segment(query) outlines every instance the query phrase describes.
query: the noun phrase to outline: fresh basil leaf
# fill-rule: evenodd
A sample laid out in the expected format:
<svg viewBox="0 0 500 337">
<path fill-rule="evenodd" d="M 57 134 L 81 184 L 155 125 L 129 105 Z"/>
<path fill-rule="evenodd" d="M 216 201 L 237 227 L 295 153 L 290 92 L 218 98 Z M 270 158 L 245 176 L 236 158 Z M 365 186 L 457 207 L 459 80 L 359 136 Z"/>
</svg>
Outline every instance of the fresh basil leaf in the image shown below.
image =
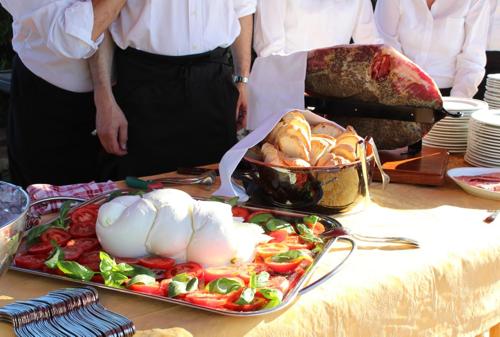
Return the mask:
<svg viewBox="0 0 500 337">
<path fill-rule="evenodd" d="M 274 218 L 274 217 L 272 214 L 268 213 L 260 213 L 251 217 L 248 221 L 248 222 L 252 223 L 259 224 L 259 225 L 267 223 L 270 220 Z"/>
<path fill-rule="evenodd" d="M 185 273 L 182 273 L 174 276 L 173 280 L 175 281 L 182 282 L 190 282 L 188 281 L 192 278 L 189 274 Z"/>
<path fill-rule="evenodd" d="M 271 257 L 271 261 L 279 263 L 289 262 L 303 256 L 308 256 L 306 255 L 308 254 L 301 250 L 291 250 L 286 252 L 275 255 Z"/>
<path fill-rule="evenodd" d="M 245 288 L 247 289 L 244 289 L 241 295 L 237 301 L 235 303 L 239 305 L 243 305 L 250 304 L 252 303 L 255 297 L 255 289 L 249 288 Z"/>
<path fill-rule="evenodd" d="M 289 222 L 287 222 L 281 219 L 273 218 L 264 223 L 267 229 L 270 232 L 283 229 L 287 230 L 287 232 L 291 233 L 295 233 L 295 231 Z"/>
<path fill-rule="evenodd" d="M 124 283 L 128 281 L 128 277 L 126 275 L 116 272 L 114 273 L 102 274 L 103 277 L 105 282 L 103 283 L 107 286 L 115 288 L 121 288 Z"/>
<path fill-rule="evenodd" d="M 233 197 L 229 199 L 225 202 L 228 204 L 234 207 L 235 206 L 238 204 L 239 198 L 240 197 Z"/>
<path fill-rule="evenodd" d="M 272 300 L 276 299 L 280 301 L 281 302 L 283 298 L 283 294 L 280 290 L 276 289 L 259 289 L 258 292 L 263 295 L 266 299 Z"/>
<path fill-rule="evenodd" d="M 135 276 L 129 281 L 127 282 L 127 286 L 130 286 L 134 284 L 154 285 L 156 284 L 156 280 L 155 278 L 148 275 L 141 274 Z"/>
<path fill-rule="evenodd" d="M 127 272 L 124 272 L 124 274 L 130 277 L 133 277 L 137 275 L 146 275 L 156 278 L 157 275 L 150 269 L 142 266 L 136 265 L 130 265 L 132 268 L 132 270 Z"/>
<path fill-rule="evenodd" d="M 227 294 L 231 292 L 239 289 L 243 286 L 237 281 L 232 279 L 224 278 L 220 278 L 210 282 L 207 286 L 208 291 L 212 293 L 225 294 Z"/>
<path fill-rule="evenodd" d="M 225 199 L 222 197 L 216 196 L 212 196 L 208 199 L 211 201 L 213 201 L 225 203 Z"/>
<path fill-rule="evenodd" d="M 271 299 L 273 300 L 269 300 L 267 304 L 265 305 L 263 309 L 270 309 L 275 307 L 281 304 L 283 302 L 277 299 Z"/>
<path fill-rule="evenodd" d="M 100 259 L 100 270 L 103 274 L 110 273 L 112 272 L 116 265 L 117 265 L 115 260 L 111 258 L 108 254 L 102 251 L 99 253 Z"/>
<path fill-rule="evenodd" d="M 191 292 L 198 289 L 198 283 L 199 283 L 198 279 L 194 277 L 195 278 L 192 278 L 186 282 L 182 282 L 174 279 L 172 281 L 169 285 L 168 294 L 169 297 L 176 297 L 182 294 L 187 294 L 185 293 Z"/>
<path fill-rule="evenodd" d="M 322 252 L 324 248 L 324 244 L 320 243 L 318 243 L 314 246 L 316 247 L 311 251 L 313 254 L 318 254 Z"/>
<path fill-rule="evenodd" d="M 310 215 L 312 216 L 307 216 L 303 218 L 303 222 L 307 224 L 311 224 L 311 225 L 315 224 L 319 221 L 319 217 L 315 215 Z"/>
<path fill-rule="evenodd" d="M 314 243 L 323 243 L 322 239 L 314 235 L 314 232 L 304 224 L 299 224 L 297 225 L 297 229 L 299 232 L 300 236 L 304 241 Z"/>
<path fill-rule="evenodd" d="M 47 224 L 41 225 L 39 225 L 35 227 L 30 230 L 27 236 L 27 245 L 30 246 L 38 242 L 39 238 L 47 229 L 51 227 L 51 223 Z"/>
<path fill-rule="evenodd" d="M 134 267 L 131 266 L 131 265 L 124 263 L 119 263 L 114 266 L 112 270 L 114 271 L 112 272 L 119 272 L 125 274 L 127 274 L 134 271 Z"/>
<path fill-rule="evenodd" d="M 49 223 L 37 226 L 31 229 L 28 234 L 26 239 L 28 247 L 38 242 L 40 237 L 44 232 L 50 228 L 62 228 L 66 229 L 67 227 L 68 221 L 65 219 L 71 207 L 71 201 L 67 201 L 62 204 L 58 217 L 54 220 Z"/>
<path fill-rule="evenodd" d="M 45 265 L 50 268 L 53 269 L 57 267 L 57 262 L 65 260 L 64 259 L 64 253 L 62 249 L 57 245 L 55 245 L 55 248 L 53 252 L 49 258 L 45 261 Z"/>
<path fill-rule="evenodd" d="M 256 282 L 256 287 L 259 288 L 265 287 L 268 283 L 270 278 L 270 274 L 267 272 L 263 271 L 257 275 Z"/>
<path fill-rule="evenodd" d="M 76 262 L 72 261 L 58 261 L 57 266 L 64 274 L 72 278 L 84 281 L 90 281 L 95 274 L 92 270 Z"/>
<path fill-rule="evenodd" d="M 199 283 L 198 278 L 194 277 L 186 284 L 186 292 L 190 292 L 194 291 L 198 289 L 198 285 Z"/>
</svg>

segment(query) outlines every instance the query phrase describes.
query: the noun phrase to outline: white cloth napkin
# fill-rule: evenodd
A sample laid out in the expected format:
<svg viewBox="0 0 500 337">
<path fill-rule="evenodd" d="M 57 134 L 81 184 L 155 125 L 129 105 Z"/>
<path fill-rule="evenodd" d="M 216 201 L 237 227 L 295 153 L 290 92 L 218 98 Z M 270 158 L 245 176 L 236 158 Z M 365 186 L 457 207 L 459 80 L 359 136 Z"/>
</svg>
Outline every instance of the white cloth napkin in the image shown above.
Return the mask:
<svg viewBox="0 0 500 337">
<path fill-rule="evenodd" d="M 271 114 L 282 112 L 292 107 L 303 110 L 304 106 L 305 80 L 307 64 L 307 52 L 298 52 L 293 54 L 284 56 L 278 55 L 257 58 L 254 63 L 248 85 L 248 121 L 247 126 L 249 130 L 256 130 Z"/>
<path fill-rule="evenodd" d="M 231 148 L 223 157 L 219 165 L 219 169 L 221 184 L 220 188 L 213 194 L 217 196 L 232 197 L 237 196 L 242 203 L 248 201 L 249 197 L 241 187 L 233 183 L 231 178 L 236 168 L 245 155 L 249 148 L 253 147 L 260 143 L 272 130 L 285 114 L 293 110 L 297 110 L 288 108 L 280 111 L 269 116 L 252 132 Z M 321 117 L 307 110 L 299 110 L 303 113 L 306 119 L 312 126 L 322 122 L 328 123 L 337 127 L 342 130 L 346 130 L 338 124 Z"/>
</svg>

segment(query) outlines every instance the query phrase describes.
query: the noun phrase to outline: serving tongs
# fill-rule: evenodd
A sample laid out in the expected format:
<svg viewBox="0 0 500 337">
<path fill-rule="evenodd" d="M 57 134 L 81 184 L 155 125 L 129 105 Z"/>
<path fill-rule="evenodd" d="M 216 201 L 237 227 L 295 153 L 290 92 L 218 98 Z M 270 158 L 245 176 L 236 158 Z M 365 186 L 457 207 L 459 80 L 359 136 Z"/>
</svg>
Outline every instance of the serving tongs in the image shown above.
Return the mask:
<svg viewBox="0 0 500 337">
<path fill-rule="evenodd" d="M 172 185 L 204 185 L 209 186 L 214 184 L 216 180 L 217 175 L 216 170 L 209 170 L 197 176 L 189 176 L 167 177 L 149 180 L 145 180 L 135 177 L 126 177 L 125 182 L 128 187 L 145 190 L 153 188 L 161 188 L 165 185 L 171 184 Z"/>
<path fill-rule="evenodd" d="M 411 246 L 415 248 L 419 248 L 420 246 L 419 242 L 413 239 L 408 238 L 404 237 L 381 237 L 369 236 L 360 234 L 353 232 L 345 227 L 335 227 L 321 234 L 324 237 L 336 237 L 347 236 L 359 241 L 363 242 L 376 243 L 401 244 Z"/>
</svg>

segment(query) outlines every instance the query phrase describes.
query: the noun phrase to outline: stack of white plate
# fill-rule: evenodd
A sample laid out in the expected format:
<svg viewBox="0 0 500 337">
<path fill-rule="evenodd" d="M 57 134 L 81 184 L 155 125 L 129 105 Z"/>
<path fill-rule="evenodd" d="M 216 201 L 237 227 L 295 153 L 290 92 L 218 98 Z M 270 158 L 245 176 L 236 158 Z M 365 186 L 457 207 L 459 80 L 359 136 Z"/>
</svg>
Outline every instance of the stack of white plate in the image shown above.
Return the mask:
<svg viewBox="0 0 500 337">
<path fill-rule="evenodd" d="M 467 151 L 465 155 L 465 160 L 469 163 L 475 166 L 494 167 L 500 167 L 500 110 L 492 110 L 488 111 L 482 111 L 473 113 L 470 120 L 468 136 L 468 144 Z"/>
<path fill-rule="evenodd" d="M 500 74 L 490 74 L 487 76 L 486 91 L 484 99 L 488 104 L 489 104 L 491 108 L 496 109 L 500 109 Z"/>
<path fill-rule="evenodd" d="M 488 104 L 482 101 L 471 99 L 452 97 L 443 97 L 444 104 L 444 108 L 451 113 L 462 112 L 462 118 L 447 117 L 435 124 L 431 130 L 423 139 L 423 144 L 427 146 L 447 149 L 451 153 L 461 153 L 466 152 L 467 146 L 467 134 L 470 117 L 474 112 L 481 111 L 488 111 Z"/>
</svg>

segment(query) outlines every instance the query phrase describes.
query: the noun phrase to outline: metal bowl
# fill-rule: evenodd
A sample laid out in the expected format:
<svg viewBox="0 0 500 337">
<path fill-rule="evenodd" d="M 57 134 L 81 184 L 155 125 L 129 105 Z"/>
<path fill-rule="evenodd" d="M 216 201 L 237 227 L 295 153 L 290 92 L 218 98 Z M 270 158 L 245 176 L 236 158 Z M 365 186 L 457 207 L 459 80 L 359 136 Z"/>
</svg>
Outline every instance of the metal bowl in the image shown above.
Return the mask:
<svg viewBox="0 0 500 337">
<path fill-rule="evenodd" d="M 30 201 L 29 195 L 20 187 L 4 182 L 0 182 L 0 277 L 10 265 L 16 253 L 21 241 L 22 235 L 25 229 L 27 214 L 29 209 Z"/>
<path fill-rule="evenodd" d="M 368 186 L 371 182 L 372 175 L 371 173 L 375 165 L 372 146 L 368 143 L 367 150 L 367 180 L 364 179 L 362 161 L 357 161 L 347 165 L 332 167 L 312 167 L 306 168 L 278 166 L 263 162 L 259 150 L 255 148 L 249 150 L 244 159 L 252 168 L 245 185 L 248 194 L 259 202 L 269 203 L 278 207 L 304 211 L 327 213 L 339 213 L 349 211 L 368 195 Z"/>
</svg>

